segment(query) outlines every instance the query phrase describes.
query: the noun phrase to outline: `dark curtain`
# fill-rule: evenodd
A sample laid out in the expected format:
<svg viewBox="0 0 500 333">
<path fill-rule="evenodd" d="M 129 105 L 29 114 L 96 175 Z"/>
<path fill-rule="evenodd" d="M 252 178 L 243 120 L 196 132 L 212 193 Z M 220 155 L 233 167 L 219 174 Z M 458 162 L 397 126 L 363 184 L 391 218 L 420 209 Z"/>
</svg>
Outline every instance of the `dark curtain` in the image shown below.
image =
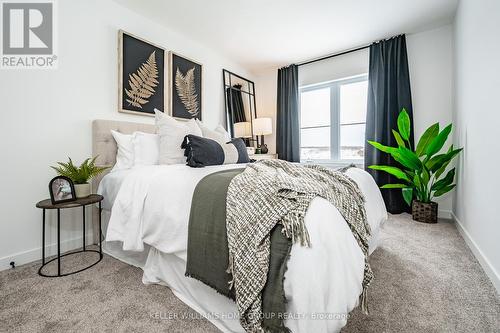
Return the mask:
<svg viewBox="0 0 500 333">
<path fill-rule="evenodd" d="M 397 119 L 401 108 L 406 108 L 413 127 L 413 118 L 410 83 L 405 35 L 401 35 L 393 38 L 375 43 L 370 46 L 369 73 L 368 98 L 366 129 L 366 140 L 372 140 L 390 146 L 398 146 L 392 134 L 392 129 L 397 129 Z M 377 150 L 365 142 L 365 169 L 370 172 L 379 186 L 389 183 L 398 183 L 396 178 L 384 172 L 372 170 L 366 167 L 376 164 L 401 167 L 390 155 Z M 382 194 L 388 211 L 394 214 L 411 211 L 404 201 L 400 189 L 382 189 Z M 410 142 L 413 148 L 414 142 L 412 127 Z"/>
<path fill-rule="evenodd" d="M 237 84 L 232 87 L 226 89 L 226 94 L 228 110 L 229 124 L 228 123 L 229 130 L 232 136 L 234 136 L 234 123 L 239 122 L 245 122 L 246 120 L 245 112 L 242 97 L 241 88 L 242 86 Z"/>
<path fill-rule="evenodd" d="M 298 92 L 298 65 L 291 65 L 278 70 L 277 87 L 277 125 L 276 134 L 277 152 L 280 159 L 292 162 L 300 162 L 300 144 Z"/>
</svg>

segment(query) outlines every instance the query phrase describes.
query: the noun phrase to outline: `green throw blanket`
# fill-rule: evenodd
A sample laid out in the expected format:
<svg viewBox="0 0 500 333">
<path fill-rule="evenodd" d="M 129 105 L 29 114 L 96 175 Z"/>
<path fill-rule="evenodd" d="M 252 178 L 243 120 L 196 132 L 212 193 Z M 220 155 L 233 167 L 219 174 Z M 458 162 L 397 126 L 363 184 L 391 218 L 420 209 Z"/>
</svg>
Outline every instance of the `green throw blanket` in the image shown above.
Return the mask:
<svg viewBox="0 0 500 333">
<path fill-rule="evenodd" d="M 234 290 L 230 290 L 228 282 L 233 278 L 226 272 L 228 267 L 228 247 L 226 225 L 226 197 L 229 184 L 236 175 L 241 173 L 244 169 L 232 169 L 218 172 L 206 176 L 197 184 L 193 196 L 189 221 L 186 275 L 199 280 L 224 295 L 234 300 L 235 298 Z"/>
</svg>

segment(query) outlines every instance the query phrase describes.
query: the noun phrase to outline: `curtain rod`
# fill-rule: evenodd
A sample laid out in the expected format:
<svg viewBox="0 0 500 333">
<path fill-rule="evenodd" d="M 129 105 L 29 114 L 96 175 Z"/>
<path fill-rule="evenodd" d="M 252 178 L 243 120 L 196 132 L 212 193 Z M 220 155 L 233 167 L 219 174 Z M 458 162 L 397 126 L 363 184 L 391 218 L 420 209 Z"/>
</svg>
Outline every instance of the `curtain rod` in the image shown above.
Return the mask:
<svg viewBox="0 0 500 333">
<path fill-rule="evenodd" d="M 335 57 L 347 54 L 365 49 L 370 47 L 371 44 L 370 44 L 368 45 L 367 45 L 344 51 L 319 58 L 307 61 L 297 64 L 297 66 L 307 65 L 308 64 L 324 60 Z"/>
<path fill-rule="evenodd" d="M 297 64 L 297 66 L 307 65 L 308 64 L 320 61 L 339 56 L 343 55 L 362 50 L 368 48 L 373 44 L 378 43 L 385 40 L 385 41 L 401 36 L 405 35 L 405 33 L 400 33 L 402 34 L 396 35 L 391 37 L 376 41 L 376 42 L 359 47 L 353 49 L 342 51 L 342 52 L 329 55 L 319 58 L 307 61 Z"/>
</svg>

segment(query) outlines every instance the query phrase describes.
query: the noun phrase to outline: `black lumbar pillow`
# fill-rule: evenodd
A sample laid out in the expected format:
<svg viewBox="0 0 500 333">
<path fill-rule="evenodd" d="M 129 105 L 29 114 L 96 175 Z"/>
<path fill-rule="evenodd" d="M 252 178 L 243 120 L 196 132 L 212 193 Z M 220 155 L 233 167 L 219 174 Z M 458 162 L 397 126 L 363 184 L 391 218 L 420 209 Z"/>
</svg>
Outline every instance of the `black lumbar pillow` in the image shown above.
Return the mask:
<svg viewBox="0 0 500 333">
<path fill-rule="evenodd" d="M 240 138 L 233 139 L 225 144 L 221 144 L 214 140 L 193 135 L 186 135 L 180 148 L 185 149 L 184 154 L 187 158 L 187 165 L 194 167 L 202 167 L 212 165 L 216 165 L 240 163 L 246 163 L 250 162 L 244 141 Z"/>
</svg>

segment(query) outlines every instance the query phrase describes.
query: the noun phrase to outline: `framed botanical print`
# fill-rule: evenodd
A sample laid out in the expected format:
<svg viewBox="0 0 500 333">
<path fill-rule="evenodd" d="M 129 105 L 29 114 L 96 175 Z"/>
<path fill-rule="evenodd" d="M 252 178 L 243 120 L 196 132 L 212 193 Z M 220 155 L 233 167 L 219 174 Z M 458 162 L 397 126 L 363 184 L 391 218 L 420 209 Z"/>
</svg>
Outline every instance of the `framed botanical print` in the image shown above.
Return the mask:
<svg viewBox="0 0 500 333">
<path fill-rule="evenodd" d="M 122 112 L 154 116 L 154 108 L 164 111 L 168 105 L 167 101 L 166 76 L 167 70 L 166 51 L 162 48 L 136 36 L 120 30 L 118 40 L 118 50 L 119 56 L 118 67 L 119 78 L 118 111 Z"/>
<path fill-rule="evenodd" d="M 202 65 L 194 61 L 173 52 L 169 52 L 169 74 L 170 106 L 171 114 L 174 118 L 185 119 L 189 119 L 193 118 L 202 119 Z"/>
</svg>

